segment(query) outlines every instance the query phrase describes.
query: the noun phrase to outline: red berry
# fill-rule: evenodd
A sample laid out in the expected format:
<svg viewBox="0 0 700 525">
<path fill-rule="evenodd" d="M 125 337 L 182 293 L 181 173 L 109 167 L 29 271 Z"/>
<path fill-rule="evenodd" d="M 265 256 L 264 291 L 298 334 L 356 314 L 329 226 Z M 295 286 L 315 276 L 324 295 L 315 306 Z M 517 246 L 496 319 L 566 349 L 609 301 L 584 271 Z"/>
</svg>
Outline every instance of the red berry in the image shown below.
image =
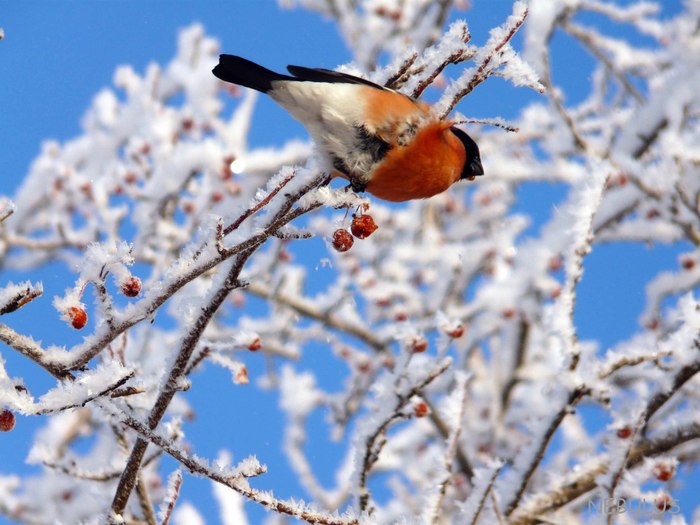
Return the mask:
<svg viewBox="0 0 700 525">
<path fill-rule="evenodd" d="M 409 341 L 408 346 L 409 350 L 413 353 L 422 353 L 426 351 L 428 347 L 428 341 L 422 336 L 413 336 Z"/>
<path fill-rule="evenodd" d="M 183 129 L 186 131 L 191 131 L 194 126 L 194 121 L 192 118 L 186 117 L 188 118 L 183 119 L 182 124 Z"/>
<path fill-rule="evenodd" d="M 369 373 L 372 369 L 372 364 L 370 360 L 368 359 L 363 359 L 358 362 L 357 367 L 358 371 L 365 374 Z"/>
<path fill-rule="evenodd" d="M 561 294 L 562 290 L 561 286 L 556 286 L 550 293 L 550 297 L 551 299 L 555 299 L 559 297 Z"/>
<path fill-rule="evenodd" d="M 10 410 L 4 409 L 0 413 L 0 431 L 4 432 L 8 432 L 14 429 L 16 423 L 16 419 L 13 413 Z"/>
<path fill-rule="evenodd" d="M 407 320 L 408 318 L 408 314 L 404 311 L 398 311 L 394 316 L 394 320 L 398 322 L 402 322 Z"/>
<path fill-rule="evenodd" d="M 138 178 L 135 172 L 131 171 L 129 171 L 125 174 L 124 178 L 125 182 L 130 185 L 134 184 L 137 182 Z"/>
<path fill-rule="evenodd" d="M 211 193 L 210 199 L 212 203 L 217 203 L 222 201 L 224 197 L 223 193 L 220 191 L 215 191 Z"/>
<path fill-rule="evenodd" d="M 681 260 L 681 265 L 683 269 L 687 270 L 691 270 L 695 267 L 695 263 L 696 264 L 694 259 L 690 257 L 686 257 Z"/>
<path fill-rule="evenodd" d="M 465 328 L 463 324 L 459 323 L 457 323 L 446 330 L 446 334 L 451 337 L 454 338 L 459 338 L 463 336 L 465 331 Z"/>
<path fill-rule="evenodd" d="M 364 215 L 354 216 L 351 225 L 351 231 L 354 236 L 360 239 L 363 239 L 370 236 L 373 232 L 377 230 L 378 228 L 371 215 L 363 214 Z"/>
<path fill-rule="evenodd" d="M 247 367 L 243 366 L 242 365 L 236 373 L 234 379 L 235 384 L 248 384 L 249 382 L 248 372 Z"/>
<path fill-rule="evenodd" d="M 256 336 L 248 345 L 248 350 L 252 351 L 256 351 L 261 350 L 262 346 L 260 338 Z"/>
<path fill-rule="evenodd" d="M 671 464 L 667 463 L 657 463 L 653 469 L 653 473 L 656 478 L 660 481 L 666 482 L 670 480 L 673 476 L 675 472 L 674 468 Z"/>
<path fill-rule="evenodd" d="M 618 429 L 616 433 L 617 437 L 621 439 L 627 439 L 632 435 L 632 431 L 630 427 L 626 426 Z"/>
<path fill-rule="evenodd" d="M 562 264 L 562 260 L 561 256 L 554 256 L 549 259 L 548 266 L 548 270 L 553 273 L 558 271 L 561 270 Z"/>
<path fill-rule="evenodd" d="M 646 217 L 648 220 L 652 220 L 660 216 L 660 213 L 658 209 L 652 208 L 653 209 L 649 209 L 646 213 Z"/>
<path fill-rule="evenodd" d="M 659 511 L 664 512 L 672 508 L 673 506 L 673 500 L 670 495 L 664 493 L 656 498 L 656 506 Z"/>
<path fill-rule="evenodd" d="M 83 328 L 87 323 L 88 317 L 86 311 L 81 307 L 72 306 L 67 309 L 66 314 L 73 328 L 78 330 Z"/>
<path fill-rule="evenodd" d="M 515 308 L 510 307 L 503 310 L 502 315 L 505 319 L 509 319 L 513 318 L 516 314 L 517 313 Z"/>
<path fill-rule="evenodd" d="M 426 402 L 422 400 L 420 401 L 414 405 L 414 415 L 417 417 L 425 417 L 429 412 L 429 408 Z"/>
<path fill-rule="evenodd" d="M 140 278 L 134 276 L 130 276 L 122 282 L 121 289 L 122 294 L 128 297 L 134 297 L 138 296 L 141 291 L 141 282 Z"/>
<path fill-rule="evenodd" d="M 657 318 L 653 318 L 646 322 L 645 327 L 648 329 L 653 331 L 658 329 L 659 325 L 659 319 Z"/>
<path fill-rule="evenodd" d="M 477 197 L 477 201 L 479 205 L 484 206 L 488 206 L 491 202 L 492 198 L 489 194 L 482 194 Z"/>
<path fill-rule="evenodd" d="M 342 229 L 337 229 L 333 234 L 332 240 L 332 244 L 335 250 L 342 253 L 348 251 L 352 246 L 354 242 L 352 235 L 346 230 Z"/>
</svg>

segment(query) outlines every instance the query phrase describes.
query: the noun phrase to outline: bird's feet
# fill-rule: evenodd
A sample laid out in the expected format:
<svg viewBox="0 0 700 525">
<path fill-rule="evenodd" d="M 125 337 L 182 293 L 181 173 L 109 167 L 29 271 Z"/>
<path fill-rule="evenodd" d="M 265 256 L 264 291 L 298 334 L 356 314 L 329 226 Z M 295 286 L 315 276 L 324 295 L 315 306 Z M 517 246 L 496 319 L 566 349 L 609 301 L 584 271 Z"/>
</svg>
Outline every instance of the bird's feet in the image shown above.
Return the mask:
<svg viewBox="0 0 700 525">
<path fill-rule="evenodd" d="M 368 184 L 366 180 L 356 176 L 349 176 L 350 187 L 354 192 L 359 193 L 365 191 Z"/>
</svg>

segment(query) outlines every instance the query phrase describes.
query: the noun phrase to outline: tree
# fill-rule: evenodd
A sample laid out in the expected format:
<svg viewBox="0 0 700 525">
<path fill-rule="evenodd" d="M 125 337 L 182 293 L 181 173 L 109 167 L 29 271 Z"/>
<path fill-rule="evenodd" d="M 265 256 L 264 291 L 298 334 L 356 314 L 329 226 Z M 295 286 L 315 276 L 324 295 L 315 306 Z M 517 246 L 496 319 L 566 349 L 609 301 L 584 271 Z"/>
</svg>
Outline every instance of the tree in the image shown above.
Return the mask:
<svg viewBox="0 0 700 525">
<path fill-rule="evenodd" d="M 232 117 L 222 114 L 221 84 L 210 74 L 219 46 L 196 25 L 182 32 L 176 57 L 165 67 L 151 66 L 142 77 L 129 67 L 117 70 L 115 88 L 98 93 L 86 119 L 84 135 L 65 144 L 47 143 L 16 196 L 1 205 L 0 254 L 2 267 L 28 269 L 63 260 L 78 268 L 76 279 L 53 305 L 70 326 L 90 333 L 72 348 L 46 346 L 10 327 L 12 313 L 42 295 L 41 283 L 7 284 L 0 294 L 0 340 L 56 379 L 56 387 L 40 396 L 0 367 L 0 427 L 11 431 L 16 413 L 44 416 L 47 430 L 38 435 L 29 459 L 44 466 L 41 477 L 0 478 L 0 513 L 24 523 L 195 523 L 196 509 L 176 502 L 185 469 L 229 488 L 217 491 L 231 523 L 242 521 L 244 499 L 271 509 L 270 523 L 289 515 L 311 523 L 578 523 L 587 518 L 631 524 L 691 510 L 674 498 L 671 482 L 696 469 L 700 423 L 697 411 L 700 309 L 693 292 L 700 280 L 699 93 L 700 4 L 687 1 L 681 14 L 667 18 L 658 5 L 642 2 L 620 5 L 595 1 L 514 3 L 512 15 L 480 46 L 472 43 L 466 22 L 447 24 L 454 2 L 421 0 L 399 3 L 300 0 L 293 3 L 332 17 L 355 55 L 355 72 L 415 97 L 452 74 L 434 109 L 442 117 L 494 75 L 544 94 L 513 122 L 452 117 L 475 125 L 488 176 L 431 199 L 394 208 L 331 184 L 308 143 L 293 142 L 273 150 L 249 149 L 246 140 L 255 94 L 233 90 L 240 100 Z M 239 352 L 260 352 L 271 364 L 263 386 L 278 389 L 286 420 L 285 451 L 312 505 L 264 491 L 266 467 L 252 456 L 230 466 L 227 457 L 204 459 L 189 451 L 181 420 L 190 414 L 187 390 L 208 388 L 196 382 L 198 369 L 215 364 L 231 370 L 235 389 L 250 381 Z M 667 269 L 649 283 L 641 331 L 611 349 L 578 338 L 574 316 L 577 292 L 591 248 L 602 243 L 674 243 L 688 247 L 677 269 Z M 550 60 L 558 34 L 566 34 L 598 61 L 583 102 L 568 104 Z M 308 418 L 321 408 L 330 411 L 329 428 L 347 444 L 334 487 L 323 486 L 306 449 Z M 566 184 L 568 195 L 539 233 L 524 235 L 528 217 L 513 211 L 519 186 L 536 180 Z M 312 243 L 311 237 L 325 239 L 334 279 L 322 293 L 309 292 L 309 268 L 290 259 L 290 244 Z M 342 388 L 330 392 L 320 386 L 323 368 L 301 370 L 289 364 L 316 343 L 348 370 Z M 342 253 L 333 248 L 333 233 L 370 216 L 380 229 Z M 653 42 L 646 50 L 602 31 L 608 21 L 626 25 Z M 163 454 L 181 464 L 165 484 L 161 479 Z M 526 32 L 521 53 L 510 42 L 521 27 Z M 77 436 L 93 436 L 88 451 L 76 449 Z M 252 298 L 263 299 L 268 309 L 247 307 Z M 93 309 L 84 304 L 89 293 L 96 299 Z"/>
</svg>

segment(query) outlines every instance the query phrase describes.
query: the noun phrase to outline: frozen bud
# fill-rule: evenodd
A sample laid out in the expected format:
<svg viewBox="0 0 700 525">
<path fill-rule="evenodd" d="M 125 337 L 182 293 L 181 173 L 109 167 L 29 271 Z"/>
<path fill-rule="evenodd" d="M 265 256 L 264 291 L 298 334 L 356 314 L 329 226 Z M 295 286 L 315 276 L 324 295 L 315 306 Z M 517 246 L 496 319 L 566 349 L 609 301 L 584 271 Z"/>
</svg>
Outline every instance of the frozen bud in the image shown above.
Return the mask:
<svg viewBox="0 0 700 525">
<path fill-rule="evenodd" d="M 260 338 L 256 336 L 247 346 L 248 350 L 253 351 L 257 351 L 261 349 L 262 347 L 261 340 Z"/>
<path fill-rule="evenodd" d="M 378 228 L 371 215 L 365 214 L 364 215 L 354 216 L 351 225 L 351 231 L 353 235 L 359 239 L 363 239 L 370 236 L 373 232 L 377 230 Z"/>
<path fill-rule="evenodd" d="M 0 432 L 8 432 L 14 429 L 16 423 L 16 419 L 14 414 L 10 410 L 4 409 L 0 412 Z"/>
<path fill-rule="evenodd" d="M 428 342 L 424 337 L 420 335 L 416 335 L 411 337 L 408 341 L 407 346 L 410 352 L 415 353 L 421 353 L 425 352 L 428 348 Z"/>
<path fill-rule="evenodd" d="M 630 427 L 629 426 L 626 426 L 619 428 L 616 433 L 617 437 L 621 439 L 627 439 L 632 436 L 632 431 Z"/>
<path fill-rule="evenodd" d="M 71 306 L 66 309 L 65 314 L 66 317 L 74 329 L 79 330 L 83 328 L 87 323 L 88 318 L 87 314 L 85 310 L 82 306 Z"/>
<path fill-rule="evenodd" d="M 351 234 L 346 230 L 342 229 L 338 229 L 333 233 L 332 240 L 332 244 L 335 250 L 342 253 L 348 251 L 352 246 L 354 242 Z"/>
<path fill-rule="evenodd" d="M 121 282 L 120 290 L 122 294 L 128 297 L 132 298 L 138 296 L 141 291 L 141 286 L 142 286 L 140 278 L 133 276 L 129 276 Z"/>
</svg>

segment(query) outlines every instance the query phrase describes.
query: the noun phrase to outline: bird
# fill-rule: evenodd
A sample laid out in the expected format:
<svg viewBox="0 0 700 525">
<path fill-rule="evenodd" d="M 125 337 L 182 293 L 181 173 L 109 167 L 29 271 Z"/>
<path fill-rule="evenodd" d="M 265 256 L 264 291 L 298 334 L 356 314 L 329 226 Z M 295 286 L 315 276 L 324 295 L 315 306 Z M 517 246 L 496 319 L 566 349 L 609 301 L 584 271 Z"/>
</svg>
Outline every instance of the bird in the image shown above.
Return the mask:
<svg viewBox="0 0 700 525">
<path fill-rule="evenodd" d="M 460 179 L 472 179 L 484 174 L 478 145 L 466 132 L 456 126 L 454 121 L 437 119 L 432 113 L 428 104 L 360 77 L 327 69 L 288 65 L 289 75 L 278 73 L 239 56 L 222 54 L 212 72 L 220 80 L 256 90 L 268 95 L 288 112 L 307 129 L 334 176 L 345 178 L 355 192 L 365 191 L 385 201 L 398 202 L 428 198 L 443 192 Z"/>
</svg>

